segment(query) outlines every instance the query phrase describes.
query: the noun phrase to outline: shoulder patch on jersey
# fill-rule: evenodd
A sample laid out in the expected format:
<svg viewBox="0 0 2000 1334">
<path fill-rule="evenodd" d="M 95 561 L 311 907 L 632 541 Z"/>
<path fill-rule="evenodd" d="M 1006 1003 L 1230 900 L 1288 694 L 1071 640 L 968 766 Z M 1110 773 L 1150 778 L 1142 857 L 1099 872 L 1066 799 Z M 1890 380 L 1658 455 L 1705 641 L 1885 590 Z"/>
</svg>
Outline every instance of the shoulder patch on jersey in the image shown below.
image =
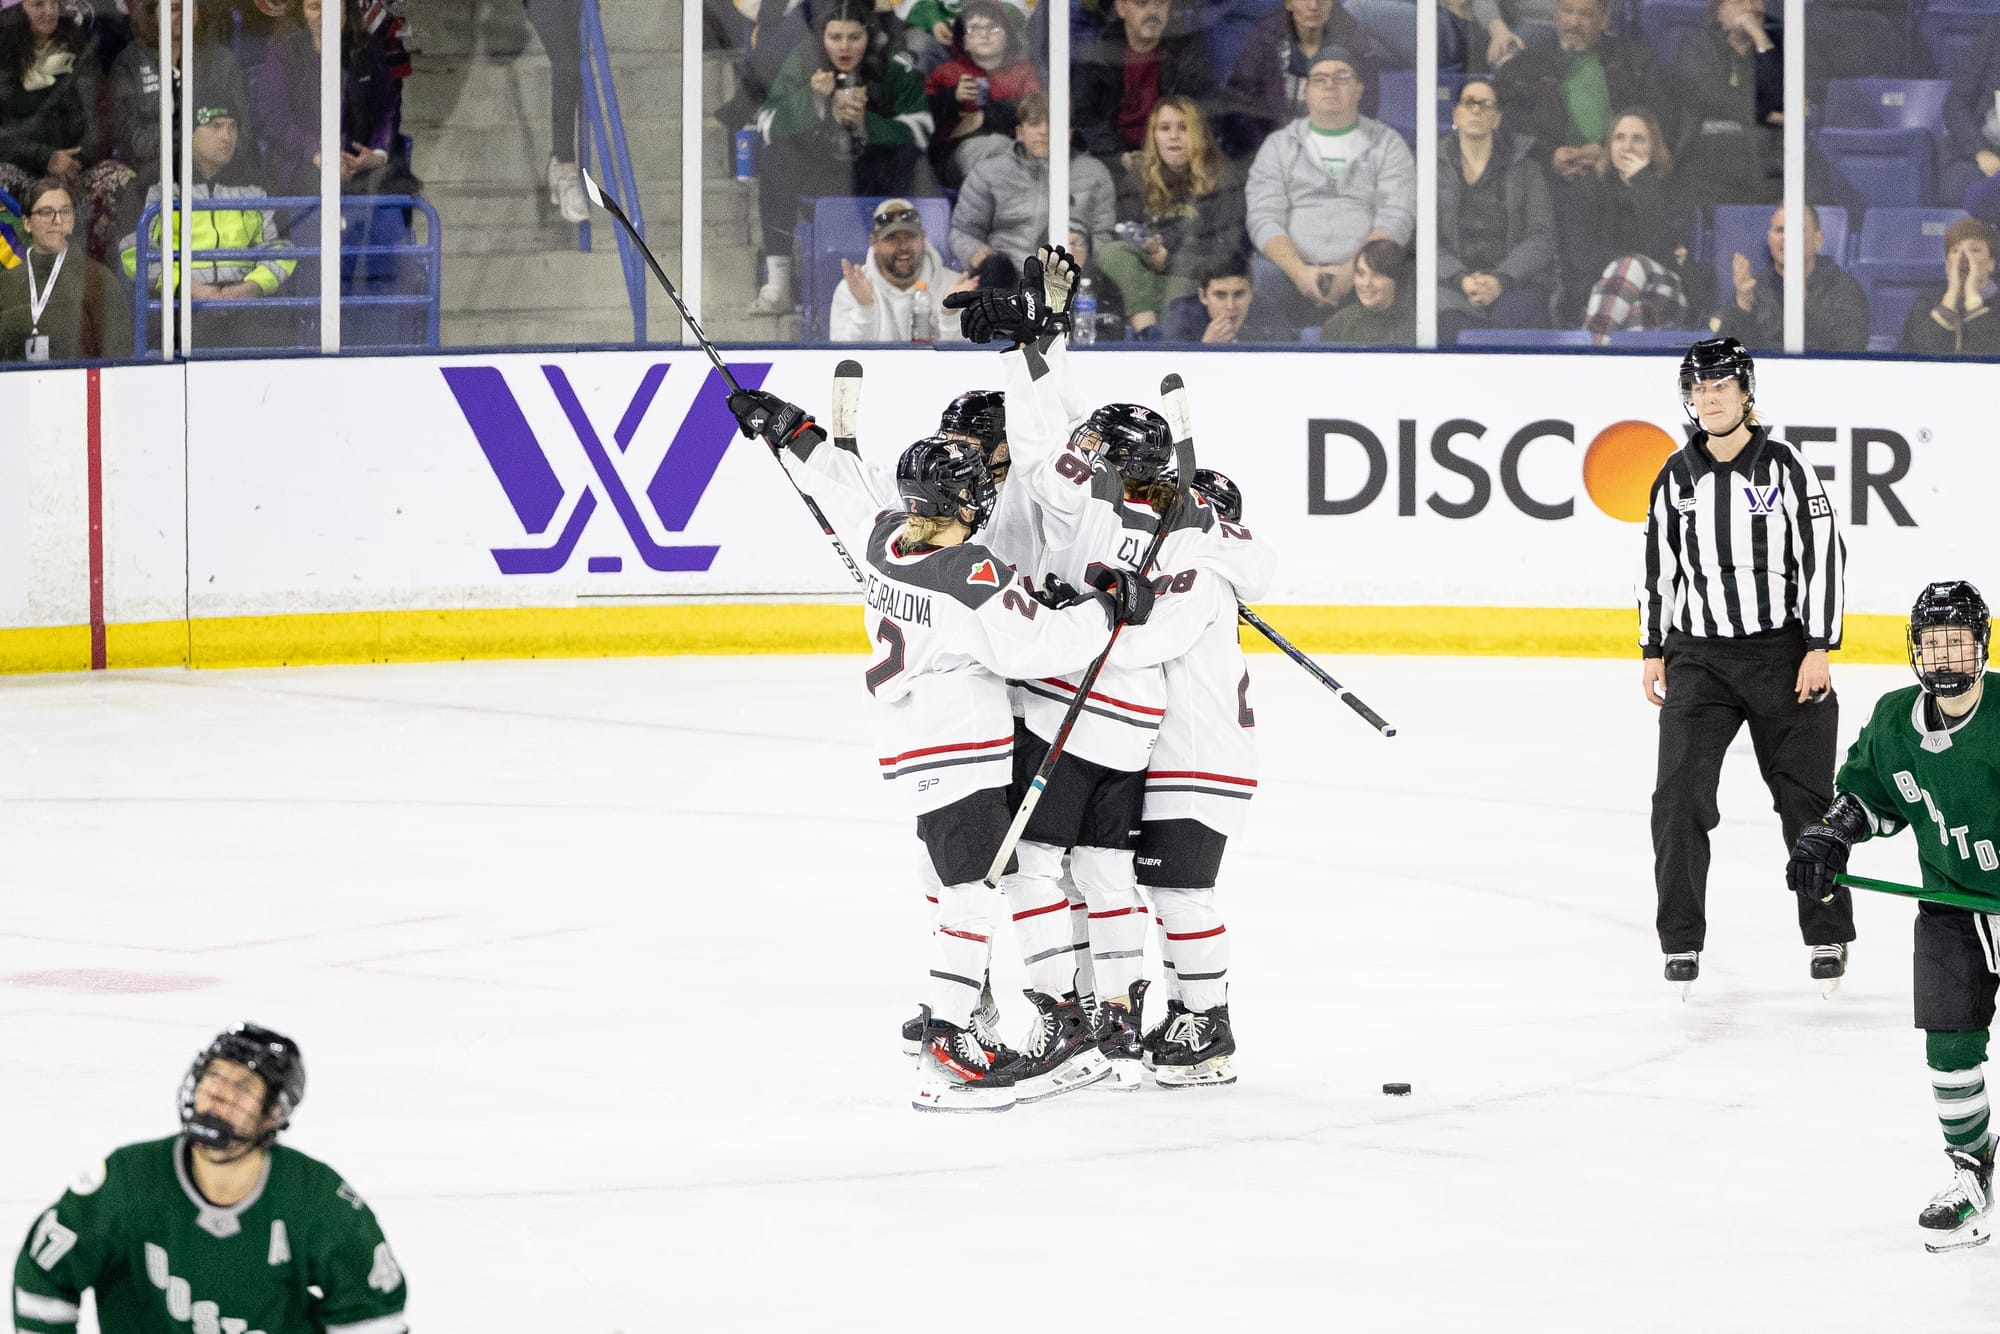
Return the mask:
<svg viewBox="0 0 2000 1334">
<path fill-rule="evenodd" d="M 1832 509 L 1830 501 L 1827 497 L 1821 494 L 1817 494 L 1808 496 L 1807 511 L 1810 519 L 1828 519 L 1832 517 Z"/>
<path fill-rule="evenodd" d="M 970 585 L 998 588 L 1001 579 L 993 559 L 989 557 L 977 562 L 966 576 L 966 583 Z"/>
<path fill-rule="evenodd" d="M 100 1159 L 95 1164 L 84 1169 L 69 1186 L 70 1193 L 80 1196 L 88 1196 L 93 1194 L 105 1184 L 108 1174 L 108 1160 Z"/>
</svg>

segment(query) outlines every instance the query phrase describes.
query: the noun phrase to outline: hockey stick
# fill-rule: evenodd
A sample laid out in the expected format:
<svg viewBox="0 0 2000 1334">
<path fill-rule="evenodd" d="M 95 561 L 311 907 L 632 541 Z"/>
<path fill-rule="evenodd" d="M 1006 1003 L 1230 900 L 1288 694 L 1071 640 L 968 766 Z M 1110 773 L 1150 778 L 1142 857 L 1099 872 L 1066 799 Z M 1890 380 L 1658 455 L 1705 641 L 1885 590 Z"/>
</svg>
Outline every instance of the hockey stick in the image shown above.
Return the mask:
<svg viewBox="0 0 2000 1334">
<path fill-rule="evenodd" d="M 863 369 L 858 361 L 850 359 L 841 361 L 836 368 L 831 399 L 829 425 L 834 446 L 858 455 L 858 428 L 863 377 Z"/>
<path fill-rule="evenodd" d="M 2000 912 L 2000 902 L 1984 897 L 1949 891 L 1912 886 L 1842 873 L 1835 876 L 1836 883 L 1847 887 L 1867 890 L 1984 913 Z"/>
<path fill-rule="evenodd" d="M 1062 720 L 985 877 L 985 885 L 997 888 L 1014 850 L 1018 844 L 1090 696 L 1091 691 L 1126 623 L 1121 620 L 1113 625 L 1106 646 L 1086 670 L 1075 691 Z M 1180 491 L 1173 506 L 1160 518 L 1156 532 L 1145 554 L 1137 578 L 1148 578 L 1166 538 L 1184 511 L 1195 470 L 1195 454 L 1185 385 L 1177 374 L 1169 374 L 1161 383 L 1164 412 L 1172 433 Z"/>
<path fill-rule="evenodd" d="M 618 203 L 601 189 L 585 168 L 580 172 L 586 193 L 591 202 L 607 211 L 634 243 L 724 381 L 732 395 L 742 392 L 742 388 L 707 337 L 645 241 Z M 781 460 L 776 460 L 857 584 L 864 584 L 865 580 L 857 564 L 814 499 L 801 488 Z"/>
<path fill-rule="evenodd" d="M 1304 668 L 1385 737 L 1395 737 L 1396 729 L 1340 683 L 1303 652 L 1246 606 L 1238 604 L 1239 617 L 1262 634 L 1290 658 Z"/>
</svg>

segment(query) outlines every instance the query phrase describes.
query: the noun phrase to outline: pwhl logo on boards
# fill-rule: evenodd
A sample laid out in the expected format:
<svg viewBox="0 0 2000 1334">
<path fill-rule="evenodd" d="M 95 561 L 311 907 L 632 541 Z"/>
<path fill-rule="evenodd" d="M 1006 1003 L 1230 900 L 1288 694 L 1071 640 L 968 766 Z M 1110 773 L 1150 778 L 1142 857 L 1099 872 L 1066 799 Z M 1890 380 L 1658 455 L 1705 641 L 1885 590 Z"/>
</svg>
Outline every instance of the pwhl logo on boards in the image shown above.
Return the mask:
<svg viewBox="0 0 2000 1334">
<path fill-rule="evenodd" d="M 684 532 L 737 430 L 726 408 L 726 388 L 718 372 L 710 370 L 652 476 L 637 493 L 619 468 L 671 367 L 658 363 L 645 372 L 611 435 L 614 457 L 560 366 L 543 365 L 542 376 L 571 429 L 560 440 L 539 439 L 502 371 L 494 367 L 446 367 L 441 373 L 528 537 L 554 536 L 543 545 L 498 547 L 491 550 L 502 575 L 550 574 L 566 568 L 602 498 L 619 517 L 631 546 L 646 567 L 659 572 L 707 571 L 720 548 L 710 545 L 671 545 L 655 540 L 636 499 L 642 495 L 667 533 Z M 589 464 L 592 480 L 570 494 L 550 459 L 560 450 L 578 450 Z M 732 367 L 745 388 L 760 388 L 772 366 L 752 363 Z M 618 573 L 624 566 L 622 554 L 594 554 L 586 562 L 590 573 Z"/>
<path fill-rule="evenodd" d="M 1469 519 L 1498 503 L 1541 521 L 1567 520 L 1575 515 L 1577 483 L 1551 481 L 1566 469 L 1536 453 L 1539 494 L 1524 479 L 1530 451 L 1575 450 L 1578 430 L 1562 418 L 1532 421 L 1503 436 L 1474 418 L 1451 418 L 1429 429 L 1427 463 L 1419 463 L 1420 422 L 1404 418 L 1397 423 L 1393 451 L 1373 428 L 1355 420 L 1313 418 L 1307 422 L 1308 513 L 1329 516 L 1355 515 L 1378 504 L 1394 481 L 1396 514 L 1415 517 L 1420 505 L 1446 519 Z M 1847 439 L 1846 466 L 1814 462 L 1815 472 L 1839 502 L 1838 482 L 1847 483 L 1843 520 L 1856 526 L 1885 518 L 1899 528 L 1917 524 L 1894 488 L 1911 470 L 1912 452 L 1908 440 L 1895 430 L 1875 427 L 1776 426 L 1771 433 L 1801 449 L 1811 459 L 1826 457 L 1822 446 Z M 1588 440 L 1580 465 L 1580 488 L 1600 512 L 1623 523 L 1644 523 L 1652 486 L 1663 463 L 1682 441 L 1652 422 L 1626 420 L 1605 427 Z M 1358 461 L 1364 469 L 1358 486 L 1349 480 Z M 1751 495 L 1753 510 L 1763 497 Z"/>
</svg>

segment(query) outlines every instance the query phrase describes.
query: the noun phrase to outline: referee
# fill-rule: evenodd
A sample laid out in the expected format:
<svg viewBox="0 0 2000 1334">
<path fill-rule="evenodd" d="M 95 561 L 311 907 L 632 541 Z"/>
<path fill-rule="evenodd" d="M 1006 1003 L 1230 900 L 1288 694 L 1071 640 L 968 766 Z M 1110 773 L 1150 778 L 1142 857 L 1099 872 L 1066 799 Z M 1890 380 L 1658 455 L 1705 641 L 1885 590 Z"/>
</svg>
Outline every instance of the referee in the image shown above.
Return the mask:
<svg viewBox="0 0 2000 1334">
<path fill-rule="evenodd" d="M 1652 813 L 1658 928 L 1667 979 L 1687 988 L 1698 975 L 1706 928 L 1705 904 L 1711 832 L 1718 823 L 1717 789 L 1725 751 L 1747 721 L 1760 770 L 1780 818 L 1785 848 L 1830 805 L 1839 720 L 1826 654 L 1841 643 L 1844 548 L 1817 474 L 1793 446 L 1773 438 L 1755 416 L 1753 359 L 1735 338 L 1695 342 L 1681 361 L 1679 380 L 1684 410 L 1698 430 L 1663 466 L 1650 493 L 1641 602 L 1642 691 L 1661 712 L 1657 774 Z M 1839 985 L 1854 932 L 1851 897 L 1843 887 L 1829 903 L 1800 899 L 1798 922 L 1811 954 L 1810 972 L 1828 995 Z"/>
</svg>

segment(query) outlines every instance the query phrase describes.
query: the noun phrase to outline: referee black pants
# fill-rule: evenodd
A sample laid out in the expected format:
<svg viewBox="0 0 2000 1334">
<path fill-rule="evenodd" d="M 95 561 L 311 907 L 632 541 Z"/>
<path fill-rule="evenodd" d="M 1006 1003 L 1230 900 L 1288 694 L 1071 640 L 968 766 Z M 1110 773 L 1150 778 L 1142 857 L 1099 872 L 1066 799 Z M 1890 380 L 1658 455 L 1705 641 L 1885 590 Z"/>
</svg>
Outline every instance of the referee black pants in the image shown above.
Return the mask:
<svg viewBox="0 0 2000 1334">
<path fill-rule="evenodd" d="M 1670 633 L 1665 645 L 1666 699 L 1661 711 L 1658 766 L 1652 813 L 1659 940 L 1664 953 L 1702 950 L 1706 939 L 1705 899 L 1710 858 L 1710 833 L 1720 821 L 1717 790 L 1725 752 L 1747 721 L 1759 767 L 1780 819 L 1786 856 L 1800 829 L 1822 816 L 1831 803 L 1838 730 L 1837 696 L 1831 694 L 1819 704 L 1796 702 L 1796 675 L 1805 651 L 1802 631 L 1795 628 L 1739 639 L 1709 639 Z M 1840 888 L 1831 904 L 1797 898 L 1800 929 L 1808 946 L 1850 941 L 1855 937 L 1850 891 Z M 1773 859 L 1768 880 L 1774 893 L 1784 889 L 1783 862 Z"/>
</svg>

